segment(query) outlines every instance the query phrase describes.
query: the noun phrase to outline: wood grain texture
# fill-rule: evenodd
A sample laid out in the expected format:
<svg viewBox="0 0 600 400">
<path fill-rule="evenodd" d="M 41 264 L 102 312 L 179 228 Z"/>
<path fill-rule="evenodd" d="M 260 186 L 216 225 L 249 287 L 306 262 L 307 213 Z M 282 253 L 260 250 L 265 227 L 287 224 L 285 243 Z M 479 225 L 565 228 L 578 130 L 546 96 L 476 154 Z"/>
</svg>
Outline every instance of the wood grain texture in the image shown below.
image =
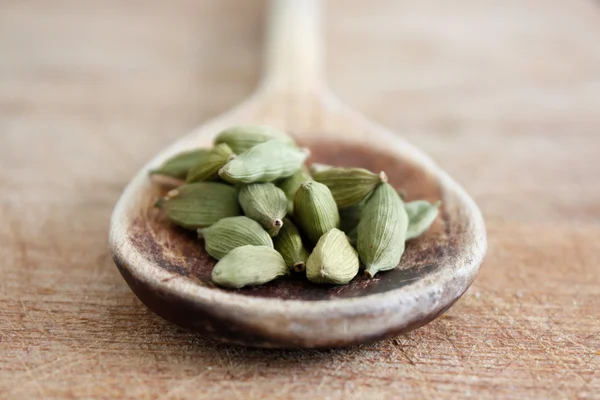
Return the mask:
<svg viewBox="0 0 600 400">
<path fill-rule="evenodd" d="M 217 344 L 174 327 L 145 309 L 121 279 L 108 254 L 106 238 L 110 213 L 124 186 L 141 165 L 172 140 L 248 95 L 258 80 L 264 2 L 174 0 L 167 2 L 57 0 L 51 3 L 8 0 L 0 3 L 0 223 L 0 397 L 7 398 L 313 398 L 600 398 L 600 164 L 596 156 L 600 143 L 600 10 L 594 1 L 420 1 L 328 2 L 328 77 L 338 96 L 425 149 L 473 195 L 485 215 L 490 248 L 481 271 L 468 293 L 444 316 L 420 330 L 372 345 L 336 351 L 281 351 L 253 350 Z"/>
</svg>

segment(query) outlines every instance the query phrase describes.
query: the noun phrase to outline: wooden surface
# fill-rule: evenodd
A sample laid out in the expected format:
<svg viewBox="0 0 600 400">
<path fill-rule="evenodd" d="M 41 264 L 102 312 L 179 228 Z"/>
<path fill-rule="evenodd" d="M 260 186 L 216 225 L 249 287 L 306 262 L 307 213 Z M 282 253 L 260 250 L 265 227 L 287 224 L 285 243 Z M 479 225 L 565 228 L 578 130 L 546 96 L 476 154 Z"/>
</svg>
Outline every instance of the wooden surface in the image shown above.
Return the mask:
<svg viewBox="0 0 600 400">
<path fill-rule="evenodd" d="M 489 250 L 478 279 L 464 297 L 443 317 L 417 331 L 375 344 L 337 351 L 281 351 L 253 350 L 214 343 L 166 323 L 143 307 L 120 277 L 109 256 L 106 243 L 110 212 L 126 183 L 144 162 L 181 134 L 238 102 L 251 92 L 259 76 L 264 2 L 178 0 L 170 2 L 56 0 L 51 2 L 9 0 L 0 3 L 0 343 L 0 398 L 18 399 L 31 398 L 345 398 L 600 398 L 600 95 L 600 5 L 592 0 L 424 1 L 330 1 L 327 21 L 328 77 L 335 92 L 345 101 L 422 147 L 467 188 L 479 204 L 487 221 Z"/>
</svg>

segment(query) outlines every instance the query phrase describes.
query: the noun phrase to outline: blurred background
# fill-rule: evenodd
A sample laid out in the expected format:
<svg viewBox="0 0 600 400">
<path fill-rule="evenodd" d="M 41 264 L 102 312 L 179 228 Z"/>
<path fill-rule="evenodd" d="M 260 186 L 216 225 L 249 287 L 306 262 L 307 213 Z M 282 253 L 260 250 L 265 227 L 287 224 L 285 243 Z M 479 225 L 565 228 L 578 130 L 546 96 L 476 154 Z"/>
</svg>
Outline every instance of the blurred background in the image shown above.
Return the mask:
<svg viewBox="0 0 600 400">
<path fill-rule="evenodd" d="M 437 398 L 476 395 L 480 398 L 594 398 L 600 391 L 600 244 L 600 2 L 593 0 L 421 0 L 326 1 L 325 34 L 327 78 L 334 92 L 345 102 L 421 147 L 469 191 L 481 208 L 487 223 L 490 250 L 475 284 L 448 314 L 418 331 L 369 346 L 335 352 L 267 352 L 218 345 L 175 328 L 145 309 L 122 280 L 109 257 L 106 242 L 110 213 L 124 186 L 141 166 L 169 143 L 250 95 L 260 78 L 266 0 L 179 0 L 156 2 L 132 0 L 1 0 L 0 11 L 0 276 L 0 398 L 62 397 L 181 398 L 203 394 L 207 396 L 284 397 L 297 390 L 320 398 L 396 398 L 401 395 Z"/>
<path fill-rule="evenodd" d="M 327 76 L 333 90 L 342 100 L 421 146 L 462 182 L 473 182 L 469 191 L 492 208 L 512 201 L 521 218 L 541 218 L 560 212 L 560 207 L 577 196 L 584 210 L 599 203 L 598 192 L 587 178 L 598 178 L 598 168 L 588 168 L 594 162 L 600 116 L 600 6 L 594 0 L 557 1 L 535 0 L 464 0 L 450 3 L 437 0 L 413 1 L 329 1 L 326 19 Z M 0 124 L 3 140 L 2 168 L 15 180 L 27 161 L 54 158 L 56 169 L 39 184 L 48 185 L 53 182 L 72 188 L 65 172 L 82 182 L 113 181 L 117 170 L 124 182 L 149 158 L 168 143 L 248 96 L 260 78 L 263 30 L 267 1 L 240 1 L 178 0 L 171 2 L 58 0 L 50 2 L 5 0 L 0 3 Z M 108 151 L 123 153 L 114 170 L 94 168 Z M 506 193 L 509 180 L 511 189 L 518 187 L 527 202 Z M 553 160 L 547 163 L 526 162 L 536 156 Z M 566 180 L 565 165 L 575 173 Z M 552 190 L 544 193 L 548 180 L 553 181 Z M 567 147 L 578 156 L 568 160 Z M 60 151 L 48 155 L 49 147 Z M 548 205 L 548 195 L 557 203 Z"/>
</svg>

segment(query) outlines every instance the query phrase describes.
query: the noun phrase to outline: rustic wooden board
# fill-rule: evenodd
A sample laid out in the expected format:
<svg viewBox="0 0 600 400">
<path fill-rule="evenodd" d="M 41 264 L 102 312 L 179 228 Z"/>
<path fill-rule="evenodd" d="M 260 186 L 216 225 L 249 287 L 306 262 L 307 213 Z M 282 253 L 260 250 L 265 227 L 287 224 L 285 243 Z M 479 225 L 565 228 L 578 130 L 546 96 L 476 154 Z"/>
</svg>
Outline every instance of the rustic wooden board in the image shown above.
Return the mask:
<svg viewBox="0 0 600 400">
<path fill-rule="evenodd" d="M 600 132 L 600 6 L 590 0 L 559 1 L 521 0 L 330 1 L 327 23 L 328 75 L 333 88 L 345 101 L 421 146 L 466 187 L 481 207 L 488 226 L 489 251 L 480 275 L 467 293 L 445 316 L 417 331 L 375 344 L 337 351 L 275 351 L 247 349 L 215 343 L 176 328 L 145 309 L 124 283 L 109 257 L 106 243 L 109 216 L 121 190 L 138 168 L 169 142 L 249 95 L 258 78 L 264 2 L 255 0 L 145 2 L 114 0 L 34 2 L 8 0 L 0 3 L 0 332 L 0 398 L 332 398 L 600 398 Z"/>
</svg>

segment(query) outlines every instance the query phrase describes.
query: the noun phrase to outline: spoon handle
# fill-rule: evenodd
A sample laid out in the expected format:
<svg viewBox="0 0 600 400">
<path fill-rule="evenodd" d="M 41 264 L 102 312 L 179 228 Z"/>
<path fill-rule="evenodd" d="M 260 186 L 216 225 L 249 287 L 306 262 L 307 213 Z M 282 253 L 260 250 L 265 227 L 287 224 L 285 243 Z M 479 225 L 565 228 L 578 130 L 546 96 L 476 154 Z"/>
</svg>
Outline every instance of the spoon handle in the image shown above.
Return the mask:
<svg viewBox="0 0 600 400">
<path fill-rule="evenodd" d="M 314 92 L 323 86 L 323 77 L 322 68 L 323 52 L 321 26 L 322 0 L 271 0 L 267 31 L 265 61 L 262 84 L 264 89 L 279 92 L 299 94 Z"/>
</svg>

